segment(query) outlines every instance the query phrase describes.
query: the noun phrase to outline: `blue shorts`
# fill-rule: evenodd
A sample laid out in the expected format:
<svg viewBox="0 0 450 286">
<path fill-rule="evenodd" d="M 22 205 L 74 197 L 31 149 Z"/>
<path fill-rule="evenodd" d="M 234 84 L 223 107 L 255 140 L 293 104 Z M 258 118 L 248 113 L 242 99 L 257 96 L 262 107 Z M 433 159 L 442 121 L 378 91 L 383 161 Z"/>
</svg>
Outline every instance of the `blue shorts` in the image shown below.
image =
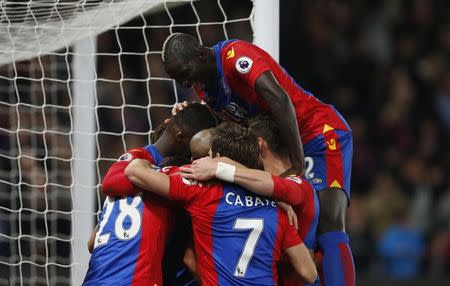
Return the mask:
<svg viewBox="0 0 450 286">
<path fill-rule="evenodd" d="M 305 176 L 311 183 L 317 192 L 330 187 L 335 187 L 343 189 L 349 200 L 351 196 L 350 186 L 352 163 L 353 147 L 352 132 L 348 130 L 339 130 L 333 129 L 315 137 L 304 145 L 305 161 L 306 169 Z"/>
</svg>

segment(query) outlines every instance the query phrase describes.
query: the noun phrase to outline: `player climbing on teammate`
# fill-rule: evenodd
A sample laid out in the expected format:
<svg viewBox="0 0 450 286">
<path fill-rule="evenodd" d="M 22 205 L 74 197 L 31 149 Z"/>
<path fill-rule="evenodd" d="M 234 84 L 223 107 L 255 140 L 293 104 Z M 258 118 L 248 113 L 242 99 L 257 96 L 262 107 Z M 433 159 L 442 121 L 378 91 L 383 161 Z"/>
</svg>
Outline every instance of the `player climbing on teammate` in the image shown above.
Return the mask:
<svg viewBox="0 0 450 286">
<path fill-rule="evenodd" d="M 162 59 L 167 73 L 184 87 L 194 87 L 200 98 L 212 107 L 216 113 L 224 119 L 243 123 L 247 117 L 263 112 L 270 112 L 281 127 L 282 138 L 288 148 L 292 164 L 300 175 L 306 165 L 306 178 L 310 180 L 317 191 L 321 210 L 318 229 L 318 242 L 323 255 L 323 285 L 355 285 L 355 271 L 348 236 L 345 232 L 345 214 L 350 198 L 350 183 L 352 152 L 352 132 L 342 116 L 330 105 L 323 103 L 308 92 L 302 89 L 270 55 L 256 46 L 244 41 L 236 40 L 223 41 L 210 48 L 200 44 L 196 38 L 186 34 L 177 33 L 169 36 L 164 43 Z M 304 156 L 301 140 L 304 144 Z"/>
</svg>

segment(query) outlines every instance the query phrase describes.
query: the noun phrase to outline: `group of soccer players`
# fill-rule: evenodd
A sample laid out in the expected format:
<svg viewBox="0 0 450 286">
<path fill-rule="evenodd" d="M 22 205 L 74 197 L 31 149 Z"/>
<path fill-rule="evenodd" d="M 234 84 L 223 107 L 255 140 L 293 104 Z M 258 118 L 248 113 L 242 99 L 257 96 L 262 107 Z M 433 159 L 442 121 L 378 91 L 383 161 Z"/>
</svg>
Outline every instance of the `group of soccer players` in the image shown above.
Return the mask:
<svg viewBox="0 0 450 286">
<path fill-rule="evenodd" d="M 202 285 L 300 285 L 304 282 L 325 285 L 355 285 L 355 273 L 348 236 L 345 232 L 345 214 L 350 198 L 350 180 L 352 153 L 352 133 L 346 122 L 332 106 L 323 103 L 302 88 L 263 50 L 247 42 L 236 40 L 223 41 L 210 48 L 202 45 L 191 35 L 177 33 L 167 37 L 163 49 L 163 63 L 168 74 L 184 87 L 193 87 L 204 104 L 196 103 L 185 103 L 177 105 L 159 137 L 152 145 L 130 150 L 111 166 L 102 182 L 102 190 L 107 196 L 97 227 L 91 239 L 92 255 L 84 285 L 163 285 L 163 270 L 169 276 L 173 276 L 172 272 L 165 270 L 182 259 Z M 186 223 L 179 225 L 182 206 L 192 219 L 193 250 L 188 243 L 189 233 L 182 242 L 183 255 L 176 254 L 163 264 L 163 258 L 169 236 L 181 228 L 186 229 Z M 167 167 L 154 172 L 155 167 L 186 164 L 182 159 L 190 155 L 194 158 L 205 157 L 182 167 Z M 176 277 L 164 277 L 166 285 L 184 285 Z M 206 104 L 210 107 L 223 123 L 216 127 L 216 119 Z M 313 258 L 321 274 L 319 282 Z M 271 116 L 256 116 L 265 113 Z"/>
</svg>

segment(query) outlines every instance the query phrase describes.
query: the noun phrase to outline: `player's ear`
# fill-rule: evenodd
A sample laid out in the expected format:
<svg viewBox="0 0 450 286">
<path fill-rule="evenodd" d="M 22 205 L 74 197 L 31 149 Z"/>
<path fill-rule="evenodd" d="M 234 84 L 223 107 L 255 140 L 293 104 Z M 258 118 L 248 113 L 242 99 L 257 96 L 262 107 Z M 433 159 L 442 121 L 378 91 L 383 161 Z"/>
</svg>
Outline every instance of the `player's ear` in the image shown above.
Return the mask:
<svg viewBox="0 0 450 286">
<path fill-rule="evenodd" d="M 221 157 L 220 154 L 221 153 L 216 153 L 216 157 L 215 155 L 216 158 Z"/>
<path fill-rule="evenodd" d="M 185 135 L 184 131 L 180 128 L 177 128 L 175 132 L 175 136 L 178 142 L 179 141 L 184 140 Z"/>
<path fill-rule="evenodd" d="M 203 61 L 207 59 L 208 55 L 208 49 L 205 47 L 201 45 L 197 47 L 195 53 L 197 57 Z"/>
<path fill-rule="evenodd" d="M 268 151 L 268 147 L 267 144 L 265 140 L 259 137 L 258 139 L 258 143 L 260 148 L 260 154 L 263 158 L 266 157 Z"/>
</svg>

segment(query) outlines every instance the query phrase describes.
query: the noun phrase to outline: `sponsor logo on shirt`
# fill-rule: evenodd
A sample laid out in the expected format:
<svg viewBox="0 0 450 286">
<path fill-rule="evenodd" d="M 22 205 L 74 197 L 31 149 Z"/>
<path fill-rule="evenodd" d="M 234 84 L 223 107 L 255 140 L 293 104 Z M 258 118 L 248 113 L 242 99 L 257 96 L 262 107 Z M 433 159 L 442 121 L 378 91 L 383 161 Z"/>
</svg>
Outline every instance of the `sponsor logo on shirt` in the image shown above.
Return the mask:
<svg viewBox="0 0 450 286">
<path fill-rule="evenodd" d="M 241 57 L 237 60 L 236 65 L 236 67 L 237 71 L 243 74 L 247 74 L 251 69 L 253 61 L 250 58 L 246 57 Z"/>
</svg>

